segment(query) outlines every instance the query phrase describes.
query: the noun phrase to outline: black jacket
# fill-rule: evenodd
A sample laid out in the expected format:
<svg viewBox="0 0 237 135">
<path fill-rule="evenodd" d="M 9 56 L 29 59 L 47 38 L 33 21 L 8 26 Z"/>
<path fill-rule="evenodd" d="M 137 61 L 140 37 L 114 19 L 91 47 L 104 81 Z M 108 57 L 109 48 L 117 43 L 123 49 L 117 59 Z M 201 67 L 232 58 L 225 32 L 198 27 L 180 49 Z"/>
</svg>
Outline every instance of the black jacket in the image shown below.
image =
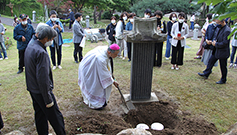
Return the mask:
<svg viewBox="0 0 237 135">
<path fill-rule="evenodd" d="M 226 25 L 224 27 L 220 28 L 217 32 L 216 40 L 217 40 L 215 45 L 215 49 L 214 53 L 216 58 L 219 59 L 225 59 L 229 58 L 230 54 L 230 49 L 229 45 L 230 43 L 230 39 L 228 39 L 229 34 L 231 33 L 231 29 Z"/>
<path fill-rule="evenodd" d="M 106 30 L 108 37 L 109 40 L 114 41 L 115 41 L 115 37 L 112 35 L 115 35 L 115 31 L 116 25 L 114 25 L 111 23 L 107 26 Z"/>
<path fill-rule="evenodd" d="M 50 93 L 53 89 L 53 78 L 51 69 L 50 65 L 50 61 L 49 56 L 43 44 L 39 41 L 35 39 L 33 39 L 33 40 L 27 47 L 25 51 L 25 59 L 24 57 L 25 65 L 25 72 L 26 78 L 27 90 L 33 93 L 40 94 L 43 96 L 44 101 L 46 105 L 51 103 L 53 101 Z"/>
</svg>

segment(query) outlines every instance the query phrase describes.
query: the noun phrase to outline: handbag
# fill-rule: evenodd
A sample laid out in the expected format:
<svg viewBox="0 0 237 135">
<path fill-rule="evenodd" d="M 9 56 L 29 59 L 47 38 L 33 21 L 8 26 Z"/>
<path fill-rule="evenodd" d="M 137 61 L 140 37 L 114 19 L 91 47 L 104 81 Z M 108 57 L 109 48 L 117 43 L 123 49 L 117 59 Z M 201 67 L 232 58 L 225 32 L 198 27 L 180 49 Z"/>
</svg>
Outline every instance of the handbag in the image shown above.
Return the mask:
<svg viewBox="0 0 237 135">
<path fill-rule="evenodd" d="M 203 48 L 205 49 L 209 49 L 209 46 L 205 40 L 202 45 Z"/>
</svg>

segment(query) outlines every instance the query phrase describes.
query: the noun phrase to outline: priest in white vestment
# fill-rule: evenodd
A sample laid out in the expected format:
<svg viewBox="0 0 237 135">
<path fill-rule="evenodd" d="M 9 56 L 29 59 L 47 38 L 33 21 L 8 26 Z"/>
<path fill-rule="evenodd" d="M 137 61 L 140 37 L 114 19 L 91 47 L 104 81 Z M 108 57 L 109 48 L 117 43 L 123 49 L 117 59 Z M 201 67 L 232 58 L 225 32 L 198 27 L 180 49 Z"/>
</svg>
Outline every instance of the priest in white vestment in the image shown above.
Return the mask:
<svg viewBox="0 0 237 135">
<path fill-rule="evenodd" d="M 101 109 L 106 106 L 111 93 L 112 88 L 112 84 L 114 84 L 116 88 L 119 84 L 113 79 L 112 74 L 112 70 L 110 58 L 114 58 L 117 57 L 120 47 L 116 44 L 112 44 L 110 47 L 106 46 L 99 46 L 88 52 L 85 56 L 80 63 L 79 67 L 78 76 L 78 84 L 80 87 L 84 102 L 89 107 L 93 109 Z"/>
</svg>

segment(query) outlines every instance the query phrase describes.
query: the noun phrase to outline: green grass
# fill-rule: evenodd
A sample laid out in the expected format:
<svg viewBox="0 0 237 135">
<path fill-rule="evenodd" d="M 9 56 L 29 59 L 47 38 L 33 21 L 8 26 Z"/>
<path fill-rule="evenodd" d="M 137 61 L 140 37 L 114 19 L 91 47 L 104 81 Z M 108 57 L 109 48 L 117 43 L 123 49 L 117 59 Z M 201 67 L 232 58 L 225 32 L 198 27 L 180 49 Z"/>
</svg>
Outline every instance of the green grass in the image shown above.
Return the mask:
<svg viewBox="0 0 237 135">
<path fill-rule="evenodd" d="M 192 48 L 189 49 L 185 49 L 184 64 L 179 71 L 171 70 L 170 60 L 168 61 L 163 58 L 163 64 L 161 68 L 154 68 L 153 73 L 153 78 L 152 91 L 162 90 L 166 92 L 171 96 L 174 96 L 181 103 L 180 108 L 182 111 L 189 110 L 195 115 L 202 115 L 207 120 L 214 123 L 218 129 L 219 132 L 223 133 L 232 125 L 236 122 L 237 116 L 236 114 L 237 110 L 236 84 L 237 76 L 237 70 L 233 69 L 228 70 L 228 80 L 226 85 L 216 85 L 215 82 L 219 80 L 221 75 L 219 67 L 214 67 L 213 71 L 208 80 L 204 80 L 196 74 L 206 68 L 201 61 L 193 59 L 199 47 L 200 41 L 195 41 L 188 39 L 186 44 Z M 3 83 L 0 87 L 0 109 L 2 113 L 5 126 L 3 133 L 15 130 L 20 130 L 26 134 L 36 134 L 34 123 L 34 116 L 31 98 L 26 88 L 25 79 L 25 73 L 20 74 L 16 74 L 18 66 L 18 52 L 16 48 L 16 43 L 12 36 L 13 27 L 5 25 L 7 28 L 6 35 L 12 39 L 13 44 L 7 52 L 9 59 L 7 60 L 0 61 L 0 83 Z M 60 109 L 65 116 L 68 112 L 74 109 L 75 111 L 75 106 L 80 107 L 78 102 L 81 102 L 81 97 L 79 87 L 77 84 L 78 72 L 78 64 L 74 63 L 73 56 L 73 45 L 71 42 L 69 47 L 63 46 L 62 70 L 57 69 L 53 71 L 54 83 L 55 88 L 53 90 L 58 102 Z M 125 90 L 129 90 L 130 74 L 130 63 L 127 62 L 120 59 L 115 59 L 115 70 L 114 74 L 117 80 L 120 84 L 121 89 Z M 104 40 L 103 42 L 95 43 L 86 42 L 86 46 L 83 51 L 83 55 L 98 45 L 108 45 Z M 63 38 L 67 39 L 73 37 L 72 33 L 63 33 Z M 165 45 L 164 43 L 163 52 L 164 57 Z"/>
</svg>

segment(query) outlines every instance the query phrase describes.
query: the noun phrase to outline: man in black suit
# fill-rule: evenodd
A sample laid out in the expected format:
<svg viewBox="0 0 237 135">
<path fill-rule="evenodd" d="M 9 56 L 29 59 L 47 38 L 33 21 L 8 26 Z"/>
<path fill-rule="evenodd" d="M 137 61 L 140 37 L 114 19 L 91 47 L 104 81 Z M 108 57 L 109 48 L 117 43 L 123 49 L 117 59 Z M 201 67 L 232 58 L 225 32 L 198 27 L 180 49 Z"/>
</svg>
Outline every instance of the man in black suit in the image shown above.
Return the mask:
<svg viewBox="0 0 237 135">
<path fill-rule="evenodd" d="M 220 67 L 222 75 L 221 79 L 215 84 L 225 84 L 227 80 L 227 59 L 229 58 L 230 54 L 230 46 L 229 48 L 230 39 L 228 39 L 229 34 L 231 33 L 231 29 L 226 25 L 225 19 L 221 20 L 218 20 L 217 18 L 216 22 L 219 29 L 216 34 L 215 37 L 216 40 L 207 42 L 208 44 L 212 44 L 215 48 L 213 51 L 212 55 L 209 60 L 207 67 L 203 72 L 204 73 L 199 73 L 197 74 L 207 79 L 208 77 L 212 72 L 212 68 L 218 59 L 220 63 Z"/>
</svg>

